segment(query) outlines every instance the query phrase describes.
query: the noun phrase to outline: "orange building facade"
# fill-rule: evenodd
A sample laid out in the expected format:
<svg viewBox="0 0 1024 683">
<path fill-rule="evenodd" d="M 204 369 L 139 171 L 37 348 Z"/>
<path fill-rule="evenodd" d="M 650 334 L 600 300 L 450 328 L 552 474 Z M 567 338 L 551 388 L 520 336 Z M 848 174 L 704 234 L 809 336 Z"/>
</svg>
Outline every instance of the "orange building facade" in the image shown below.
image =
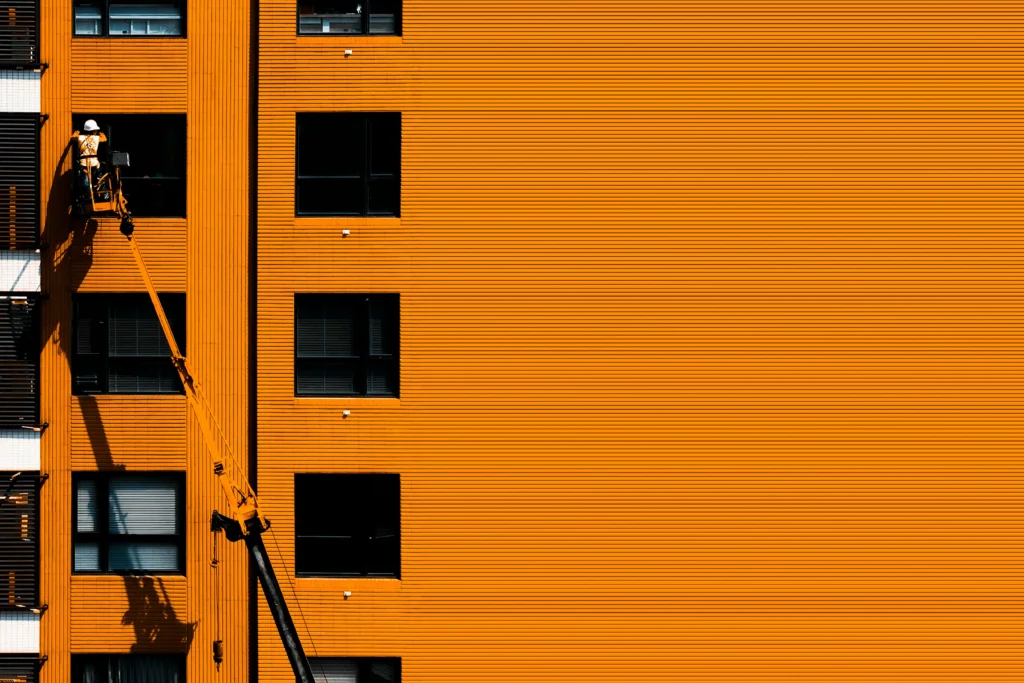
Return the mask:
<svg viewBox="0 0 1024 683">
<path fill-rule="evenodd" d="M 1020 605 L 1021 289 L 1021 10 L 1011 3 L 748 3 L 483 2 L 403 0 L 392 27 L 383 14 L 325 20 L 292 0 L 163 3 L 178 8 L 182 35 L 114 37 L 110 2 L 8 1 L 11 32 L 0 26 L 0 122 L 11 131 L 37 116 L 38 184 L 10 182 L 9 241 L 0 244 L 0 305 L 35 306 L 37 328 L 0 325 L 40 340 L 37 363 L 33 409 L 0 400 L 0 485 L 17 471 L 35 479 L 16 502 L 38 511 L 15 533 L 38 549 L 36 573 L 17 564 L 0 615 L 0 673 L 48 683 L 82 680 L 83 666 L 117 657 L 171 655 L 188 682 L 294 681 L 278 633 L 240 545 L 210 533 L 210 512 L 225 505 L 195 420 L 179 392 L 116 389 L 125 376 L 111 331 L 98 390 L 84 385 L 83 307 L 144 290 L 116 220 L 83 224 L 69 216 L 75 160 L 69 137 L 87 116 L 112 129 L 110 145 L 131 144 L 138 206 L 180 196 L 181 204 L 135 218 L 137 240 L 159 291 L 182 298 L 185 352 L 273 525 L 265 540 L 308 657 L 337 667 L 322 680 L 489 681 L 784 681 L 1019 681 L 1024 674 Z M 181 478 L 173 571 L 116 571 L 116 529 L 88 531 L 90 481 L 102 492 L 149 475 Z M 362 483 L 383 474 L 400 483 L 395 525 L 380 571 L 324 568 Z M 337 309 L 370 301 L 364 351 L 329 350 Z M 322 350 L 302 346 L 315 306 Z M 394 318 L 374 318 L 377 303 L 398 301 Z M 348 167 L 358 134 L 365 165 Z M 226 647 L 219 669 L 211 654 L 216 639 Z M 92 532 L 103 559 L 91 569 Z M 15 42 L 34 25 L 38 44 Z M 147 149 L 168 164 L 151 172 Z"/>
</svg>

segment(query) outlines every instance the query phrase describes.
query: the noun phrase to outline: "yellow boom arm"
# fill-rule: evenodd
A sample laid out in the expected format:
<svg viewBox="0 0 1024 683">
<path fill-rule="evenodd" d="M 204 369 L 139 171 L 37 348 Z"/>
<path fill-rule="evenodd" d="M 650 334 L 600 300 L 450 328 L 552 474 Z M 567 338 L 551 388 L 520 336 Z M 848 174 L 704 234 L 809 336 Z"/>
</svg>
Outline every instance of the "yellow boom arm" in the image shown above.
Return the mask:
<svg viewBox="0 0 1024 683">
<path fill-rule="evenodd" d="M 231 503 L 231 508 L 227 516 L 238 522 L 241 534 L 246 535 L 252 532 L 260 533 L 270 527 L 259 507 L 258 501 L 241 468 L 236 460 L 199 384 L 195 380 L 188 366 L 187 359 L 181 354 L 133 233 L 126 236 L 170 349 L 173 363 L 181 380 L 189 403 L 197 419 L 206 445 L 213 459 L 214 471 L 221 486 Z"/>
</svg>

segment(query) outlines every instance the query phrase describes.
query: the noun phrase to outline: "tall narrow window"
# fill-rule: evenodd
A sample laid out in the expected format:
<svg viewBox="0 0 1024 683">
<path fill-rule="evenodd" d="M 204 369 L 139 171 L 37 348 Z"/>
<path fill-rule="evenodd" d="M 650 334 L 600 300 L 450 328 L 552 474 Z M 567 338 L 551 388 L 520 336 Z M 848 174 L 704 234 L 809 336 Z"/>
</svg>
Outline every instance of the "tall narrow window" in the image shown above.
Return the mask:
<svg viewBox="0 0 1024 683">
<path fill-rule="evenodd" d="M 295 564 L 297 576 L 400 577 L 400 476 L 396 474 L 317 474 L 295 474 Z"/>
<path fill-rule="evenodd" d="M 136 37 L 142 36 L 177 37 L 185 36 L 185 0 L 139 0 L 118 2 L 117 0 L 74 0 L 74 36 L 87 36 Z"/>
<path fill-rule="evenodd" d="M 5 0 L 0 7 L 0 66 L 30 66 L 38 64 L 38 28 L 39 4 L 38 0 Z"/>
<path fill-rule="evenodd" d="M 32 296 L 1 295 L 0 300 L 0 428 L 16 428 L 34 426 L 39 423 L 39 384 L 40 342 L 39 307 L 37 299 Z"/>
<path fill-rule="evenodd" d="M 137 474 L 76 473 L 73 478 L 73 502 L 72 507 L 74 548 L 73 559 L 74 571 L 78 573 L 182 573 L 184 566 L 184 533 L 183 504 L 184 478 L 181 473 Z"/>
<path fill-rule="evenodd" d="M 399 216 L 401 201 L 400 183 L 401 167 L 401 113 L 301 113 L 297 115 L 296 170 L 296 215 L 372 216 Z"/>
<path fill-rule="evenodd" d="M 38 553 L 39 548 L 37 532 L 39 475 L 23 472 L 0 472 L 0 589 L 0 603 L 12 608 L 19 604 L 31 607 L 37 605 Z M 0 681 L 4 680 L 0 674 Z"/>
<path fill-rule="evenodd" d="M 295 295 L 295 395 L 350 396 L 399 396 L 399 294 L 330 294 L 326 295 Z"/>
<path fill-rule="evenodd" d="M 298 0 L 298 33 L 318 35 L 401 35 L 401 0 Z"/>
<path fill-rule="evenodd" d="M 0 249 L 27 249 L 37 247 L 39 230 L 39 195 L 40 159 L 39 135 L 40 123 L 38 114 L 14 113 L 2 113 L 0 117 L 0 136 L 2 136 L 4 149 L 0 154 L 0 203 L 3 207 L 3 228 L 0 232 Z"/>
<path fill-rule="evenodd" d="M 105 162 L 110 151 L 128 153 L 129 166 L 121 169 L 124 193 L 130 212 L 137 217 L 184 217 L 186 213 L 186 116 L 182 114 L 76 114 L 73 118 L 74 130 L 81 130 L 86 120 L 94 119 L 107 136 L 108 141 L 100 145 L 98 157 Z"/>
<path fill-rule="evenodd" d="M 114 393 L 144 394 L 183 393 L 183 388 L 170 358 L 170 350 L 148 295 L 143 294 L 77 295 L 74 301 L 72 371 L 74 394 Z M 183 294 L 161 294 L 160 298 L 180 351 L 185 354 L 185 298 Z"/>
</svg>

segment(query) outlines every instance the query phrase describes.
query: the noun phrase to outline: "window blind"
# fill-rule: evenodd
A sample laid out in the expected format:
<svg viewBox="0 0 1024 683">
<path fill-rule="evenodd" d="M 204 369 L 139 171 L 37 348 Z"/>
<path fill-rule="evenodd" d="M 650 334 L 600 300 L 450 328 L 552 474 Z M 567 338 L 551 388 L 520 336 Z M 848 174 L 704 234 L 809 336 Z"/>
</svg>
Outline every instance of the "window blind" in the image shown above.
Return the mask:
<svg viewBox="0 0 1024 683">
<path fill-rule="evenodd" d="M 0 296 L 0 428 L 18 428 L 24 425 L 36 425 L 39 421 L 39 379 L 40 337 L 38 301 L 33 297 Z"/>
<path fill-rule="evenodd" d="M 18 474 L 13 472 L 0 472 L 0 595 L 3 603 L 34 606 L 37 602 L 38 538 L 37 534 L 38 512 L 38 493 L 39 475 Z"/>
<path fill-rule="evenodd" d="M 2 6 L 4 12 L 0 24 L 0 64 L 19 65 L 29 65 L 38 63 L 38 0 L 6 0 Z"/>
<path fill-rule="evenodd" d="M 35 247 L 39 237 L 39 114 L 0 114 L 0 133 L 3 137 L 4 148 L 0 158 L 0 201 L 3 205 L 4 225 L 2 247 L 13 249 L 25 249 Z"/>
<path fill-rule="evenodd" d="M 322 657 L 309 659 L 314 679 L 318 683 L 400 683 L 401 677 L 401 664 L 399 658 L 330 658 Z"/>
</svg>

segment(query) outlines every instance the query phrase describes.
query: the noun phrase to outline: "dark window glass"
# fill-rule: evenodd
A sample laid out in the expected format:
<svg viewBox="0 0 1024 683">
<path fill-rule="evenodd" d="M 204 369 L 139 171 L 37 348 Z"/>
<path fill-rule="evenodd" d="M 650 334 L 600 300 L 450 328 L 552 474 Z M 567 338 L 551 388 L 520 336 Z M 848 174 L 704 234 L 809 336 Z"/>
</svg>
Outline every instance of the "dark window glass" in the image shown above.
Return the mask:
<svg viewBox="0 0 1024 683">
<path fill-rule="evenodd" d="M 401 683 L 401 658 L 325 658 L 315 657 L 309 659 L 314 679 L 318 683 Z"/>
<path fill-rule="evenodd" d="M 399 315 L 400 302 L 398 294 L 349 294 L 303 295 L 295 296 L 295 395 L 356 396 L 398 396 L 400 342 Z"/>
<path fill-rule="evenodd" d="M 185 683 L 185 655 L 165 655 L 115 654 L 103 655 L 98 654 L 82 655 L 74 654 L 72 658 L 72 683 Z M 154 602 L 162 601 L 163 597 L 155 593 L 152 597 Z"/>
<path fill-rule="evenodd" d="M 401 113 L 359 113 L 299 113 L 296 120 L 296 215 L 400 216 L 401 132 Z"/>
<path fill-rule="evenodd" d="M 7 471 L 0 473 L 0 577 L 4 578 L 5 592 L 4 601 L 9 608 L 14 605 L 37 606 L 38 548 L 38 492 L 41 478 L 36 473 Z M 0 668 L 0 682 L 5 681 Z"/>
<path fill-rule="evenodd" d="M 0 154 L 0 196 L 2 200 L 2 240 L 4 249 L 25 249 L 34 248 L 38 245 L 40 192 L 40 144 L 39 140 L 40 126 L 38 114 L 15 113 L 0 113 L 0 134 L 3 138 L 4 149 Z M 0 33 L 4 29 L 0 23 Z"/>
<path fill-rule="evenodd" d="M 96 37 L 102 36 L 119 37 L 184 37 L 186 29 L 185 0 L 74 0 L 74 35 Z"/>
<path fill-rule="evenodd" d="M 74 302 L 72 370 L 74 394 L 117 393 L 144 394 L 183 393 L 183 387 L 170 359 L 170 350 L 147 294 L 86 294 L 76 296 Z M 161 294 L 160 298 L 181 353 L 185 354 L 185 298 L 183 294 Z"/>
<path fill-rule="evenodd" d="M 6 0 L 0 7 L 0 65 L 25 66 L 38 64 L 38 36 L 39 4 L 38 0 Z"/>
<path fill-rule="evenodd" d="M 74 129 L 80 131 L 86 120 L 94 118 L 108 139 L 107 143 L 101 143 L 98 155 L 104 163 L 111 151 L 127 153 L 130 165 L 121 169 L 124 194 L 133 215 L 139 217 L 185 217 L 186 210 L 186 116 L 177 114 L 129 114 L 125 115 L 77 114 L 73 116 Z"/>
<path fill-rule="evenodd" d="M 73 499 L 72 504 L 73 570 L 77 573 L 179 574 L 184 571 L 184 477 L 182 473 L 140 473 L 136 474 L 74 473 L 73 478 Z"/>
<path fill-rule="evenodd" d="M 40 321 L 40 303 L 35 295 L 16 296 L 0 296 L 0 429 L 28 427 L 39 424 L 39 413 Z"/>
<path fill-rule="evenodd" d="M 347 576 L 400 577 L 400 476 L 396 474 L 321 474 L 295 474 L 296 528 L 296 571 L 298 575 L 314 576 Z"/>
<path fill-rule="evenodd" d="M 298 0 L 298 33 L 316 35 L 401 35 L 401 0 Z"/>
</svg>

